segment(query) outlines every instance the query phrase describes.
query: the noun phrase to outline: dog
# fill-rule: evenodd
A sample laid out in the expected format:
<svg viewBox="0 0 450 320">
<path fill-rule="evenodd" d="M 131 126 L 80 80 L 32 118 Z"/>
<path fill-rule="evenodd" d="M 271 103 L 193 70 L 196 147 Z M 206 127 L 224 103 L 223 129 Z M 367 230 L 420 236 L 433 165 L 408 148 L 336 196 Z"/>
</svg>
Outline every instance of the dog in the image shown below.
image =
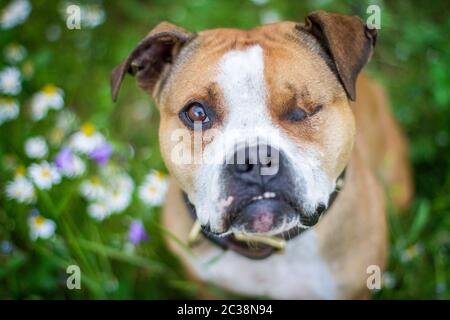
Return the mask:
<svg viewBox="0 0 450 320">
<path fill-rule="evenodd" d="M 234 293 L 280 299 L 352 299 L 370 297 L 367 281 L 371 265 L 382 271 L 386 264 L 387 250 L 386 198 L 398 208 L 406 208 L 411 200 L 413 190 L 406 138 L 390 112 L 387 99 L 381 87 L 361 71 L 370 58 L 377 39 L 377 30 L 368 28 L 360 18 L 316 10 L 306 17 L 304 23 L 282 22 L 264 25 L 251 30 L 215 29 L 192 33 L 167 22 L 160 23 L 143 39 L 124 61 L 113 70 L 111 78 L 112 98 L 116 100 L 122 81 L 127 73 L 134 76 L 139 87 L 151 95 L 160 110 L 159 136 L 162 155 L 170 173 L 170 184 L 162 216 L 163 226 L 170 231 L 169 246 L 180 258 L 189 275 L 200 282 L 216 285 Z M 177 161 L 173 151 L 181 146 L 210 161 Z M 178 243 L 189 243 L 192 226 L 202 230 L 202 239 L 189 251 Z M 187 140 L 174 139 L 173 132 L 187 132 Z M 201 138 L 196 149 L 191 145 L 197 133 Z M 276 250 L 277 244 L 284 239 L 284 250 Z M 263 169 L 277 168 L 271 174 L 263 174 Z M 240 156 L 242 161 L 230 161 Z"/>
</svg>

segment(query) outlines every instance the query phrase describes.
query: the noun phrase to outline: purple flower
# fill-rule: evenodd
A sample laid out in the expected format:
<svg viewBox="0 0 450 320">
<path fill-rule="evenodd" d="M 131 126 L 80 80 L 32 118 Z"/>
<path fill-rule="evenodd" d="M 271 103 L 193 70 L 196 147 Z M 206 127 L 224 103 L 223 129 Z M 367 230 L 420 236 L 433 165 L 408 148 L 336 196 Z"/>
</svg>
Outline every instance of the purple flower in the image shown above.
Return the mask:
<svg viewBox="0 0 450 320">
<path fill-rule="evenodd" d="M 1 251 L 3 254 L 7 254 L 11 253 L 13 249 L 13 244 L 9 241 L 5 240 L 1 242 Z"/>
<path fill-rule="evenodd" d="M 136 245 L 143 241 L 145 242 L 149 239 L 144 227 L 141 221 L 137 220 L 133 220 L 130 226 L 129 231 L 129 240 L 135 245 Z"/>
<path fill-rule="evenodd" d="M 71 167 L 73 162 L 73 154 L 69 147 L 64 147 L 56 156 L 55 160 L 55 164 L 57 168 L 62 170 L 66 168 Z"/>
<path fill-rule="evenodd" d="M 104 143 L 89 153 L 89 157 L 94 160 L 95 160 L 97 164 L 102 165 L 106 164 L 111 156 L 113 149 L 110 143 Z"/>
</svg>

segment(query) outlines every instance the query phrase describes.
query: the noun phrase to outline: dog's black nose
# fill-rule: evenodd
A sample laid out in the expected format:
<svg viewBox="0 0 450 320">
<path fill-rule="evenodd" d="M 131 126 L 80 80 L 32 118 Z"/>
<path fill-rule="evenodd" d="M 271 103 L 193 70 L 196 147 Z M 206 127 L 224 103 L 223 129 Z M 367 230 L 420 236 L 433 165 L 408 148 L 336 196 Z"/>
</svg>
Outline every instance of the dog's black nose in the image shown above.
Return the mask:
<svg viewBox="0 0 450 320">
<path fill-rule="evenodd" d="M 233 157 L 227 164 L 227 171 L 238 179 L 250 182 L 260 183 L 265 180 L 269 180 L 280 172 L 280 152 L 276 149 L 268 145 L 262 144 L 258 144 L 258 145 L 250 147 L 241 148 L 236 151 Z"/>
</svg>

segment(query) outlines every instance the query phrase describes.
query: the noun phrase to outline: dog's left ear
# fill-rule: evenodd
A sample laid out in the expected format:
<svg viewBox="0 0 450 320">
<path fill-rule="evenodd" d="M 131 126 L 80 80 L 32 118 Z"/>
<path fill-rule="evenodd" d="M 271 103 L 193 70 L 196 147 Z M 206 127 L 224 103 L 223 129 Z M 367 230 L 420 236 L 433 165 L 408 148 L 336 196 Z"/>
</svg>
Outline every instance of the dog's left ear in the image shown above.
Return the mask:
<svg viewBox="0 0 450 320">
<path fill-rule="evenodd" d="M 304 26 L 299 26 L 299 28 L 313 35 L 327 52 L 334 62 L 340 80 L 349 98 L 354 101 L 356 97 L 355 87 L 358 74 L 371 56 L 373 48 L 376 42 L 377 34 L 377 29 L 369 29 L 363 21 L 358 16 L 347 16 L 339 14 L 322 11 L 314 11 L 306 17 Z"/>
<path fill-rule="evenodd" d="M 190 33 L 179 27 L 167 22 L 161 22 L 142 40 L 126 59 L 112 71 L 111 80 L 111 92 L 113 101 L 116 101 L 121 84 L 126 73 L 136 76 L 136 80 L 139 87 L 148 92 L 152 93 L 154 88 L 163 72 L 165 67 L 171 64 L 183 45 L 191 37 Z"/>
</svg>

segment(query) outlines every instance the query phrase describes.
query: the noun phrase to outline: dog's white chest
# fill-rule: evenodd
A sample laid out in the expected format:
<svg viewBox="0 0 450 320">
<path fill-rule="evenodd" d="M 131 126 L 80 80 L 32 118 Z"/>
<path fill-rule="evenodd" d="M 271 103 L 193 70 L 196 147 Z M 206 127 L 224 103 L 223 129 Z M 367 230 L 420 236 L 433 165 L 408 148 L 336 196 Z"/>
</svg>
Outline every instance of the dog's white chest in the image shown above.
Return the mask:
<svg viewBox="0 0 450 320">
<path fill-rule="evenodd" d="M 331 299 L 336 298 L 336 290 L 334 280 L 327 264 L 320 256 L 318 250 L 317 238 L 314 230 L 310 230 L 289 241 L 284 253 L 279 255 L 275 254 L 265 260 L 251 260 L 231 251 L 224 253 L 216 247 L 205 255 L 200 257 L 190 258 L 190 263 L 200 279 L 241 294 L 260 296 L 265 296 L 277 299 Z M 222 253 L 222 255 L 217 261 L 212 260 Z"/>
</svg>

